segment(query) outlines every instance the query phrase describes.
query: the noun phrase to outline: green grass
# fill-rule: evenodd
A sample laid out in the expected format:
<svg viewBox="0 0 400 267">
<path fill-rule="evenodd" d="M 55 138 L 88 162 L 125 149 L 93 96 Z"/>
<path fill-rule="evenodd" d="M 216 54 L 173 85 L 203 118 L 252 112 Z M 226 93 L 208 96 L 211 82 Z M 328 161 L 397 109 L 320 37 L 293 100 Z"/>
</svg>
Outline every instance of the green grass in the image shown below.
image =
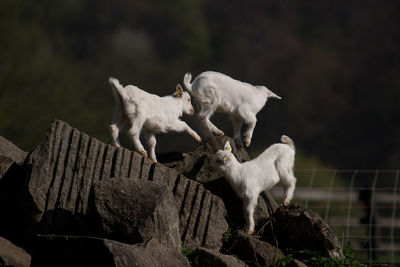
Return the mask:
<svg viewBox="0 0 400 267">
<path fill-rule="evenodd" d="M 190 264 L 191 267 L 192 265 L 195 254 L 195 251 L 190 249 L 183 246 L 182 247 L 182 252 L 183 256 L 185 256 L 188 260 Z"/>
<path fill-rule="evenodd" d="M 346 243 L 343 249 L 343 253 L 345 257 L 344 259 L 333 259 L 322 256 L 320 252 L 305 250 L 297 251 L 289 254 L 279 262 L 277 266 L 289 266 L 293 263 L 294 259 L 299 259 L 308 266 L 313 267 L 313 266 L 318 267 L 322 266 L 331 267 L 351 266 L 352 267 L 362 267 L 366 266 L 355 259 L 353 250 L 350 245 L 351 244 Z"/>
<path fill-rule="evenodd" d="M 232 240 L 233 236 L 233 232 L 234 230 L 230 227 L 228 227 L 228 228 L 224 235 L 223 239 L 224 243 L 228 243 Z"/>
</svg>

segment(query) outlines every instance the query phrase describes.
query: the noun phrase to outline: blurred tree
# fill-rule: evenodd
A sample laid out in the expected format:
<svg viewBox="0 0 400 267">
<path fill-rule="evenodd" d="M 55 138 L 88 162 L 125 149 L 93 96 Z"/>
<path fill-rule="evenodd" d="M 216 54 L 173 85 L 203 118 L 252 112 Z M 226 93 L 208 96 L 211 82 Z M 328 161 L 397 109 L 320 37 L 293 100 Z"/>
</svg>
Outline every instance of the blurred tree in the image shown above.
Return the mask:
<svg viewBox="0 0 400 267">
<path fill-rule="evenodd" d="M 134 84 L 144 89 L 161 95 L 170 94 L 188 70 L 196 75 L 205 70 L 217 70 L 243 81 L 265 85 L 284 98 L 280 101 L 272 99 L 258 115 L 259 120 L 250 150 L 255 152 L 278 140 L 280 135 L 284 133 L 292 137 L 300 149 L 340 168 L 397 168 L 400 161 L 400 131 L 398 101 L 400 92 L 399 63 L 399 19 L 400 1 L 331 1 L 255 0 L 243 2 L 199 0 L 100 1 L 2 0 L 0 6 L 0 133 L 26 150 L 30 150 L 38 142 L 52 119 L 60 118 L 103 140 L 108 141 L 107 127 L 114 107 L 113 98 L 107 82 L 108 76 L 115 76 L 124 84 Z M 167 135 L 160 138 L 159 151 L 184 150 L 194 148 L 190 138 L 180 135 Z M 224 116 L 214 116 L 227 133 L 231 132 L 230 125 Z"/>
</svg>

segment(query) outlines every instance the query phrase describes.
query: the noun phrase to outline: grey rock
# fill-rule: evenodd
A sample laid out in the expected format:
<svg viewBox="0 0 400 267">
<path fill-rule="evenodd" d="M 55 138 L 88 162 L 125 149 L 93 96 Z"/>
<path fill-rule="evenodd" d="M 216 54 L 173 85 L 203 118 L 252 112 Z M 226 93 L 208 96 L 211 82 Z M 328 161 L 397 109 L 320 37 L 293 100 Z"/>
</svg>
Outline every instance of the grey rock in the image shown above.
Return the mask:
<svg viewBox="0 0 400 267">
<path fill-rule="evenodd" d="M 232 245 L 230 247 L 228 252 L 231 254 L 237 255 L 240 259 L 244 261 L 248 264 L 252 266 L 256 265 L 261 266 L 273 266 L 277 264 L 280 260 L 284 258 L 284 255 L 281 250 L 264 241 L 260 240 L 259 239 L 240 230 L 235 233 Z"/>
<path fill-rule="evenodd" d="M 32 256 L 32 267 L 39 266 L 43 267 L 50 266 L 105 266 L 132 267 L 155 266 L 175 267 L 176 266 L 189 266 L 189 262 L 180 252 L 175 249 L 165 247 L 161 245 L 155 240 L 151 240 L 142 244 L 130 245 L 111 240 L 89 237 L 59 236 L 39 236 L 36 240 Z"/>
<path fill-rule="evenodd" d="M 6 266 L 25 267 L 29 267 L 31 262 L 31 257 L 26 251 L 21 248 L 16 246 L 12 243 L 6 239 L 2 237 L 0 237 L 0 266 Z"/>
<path fill-rule="evenodd" d="M 312 212 L 297 204 L 292 204 L 278 208 L 271 218 L 272 224 L 268 224 L 273 227 L 266 227 L 263 235 L 263 239 L 268 240 L 272 243 L 275 239 L 280 240 L 278 244 L 281 249 L 295 251 L 307 249 L 313 251 L 317 251 L 321 252 L 323 256 L 331 258 L 342 259 L 344 258 L 342 247 L 340 243 L 337 239 L 333 231 L 325 221 L 317 214 Z"/>
<path fill-rule="evenodd" d="M 213 160 L 217 151 L 223 148 L 226 141 L 230 141 L 233 153 L 240 163 L 241 162 L 251 160 L 245 149 L 240 147 L 236 147 L 234 140 L 232 138 L 225 136 L 218 136 L 207 140 L 193 152 L 183 153 L 179 155 L 179 153 L 173 153 L 174 157 L 169 153 L 165 155 L 158 155 L 159 161 L 165 165 L 176 170 L 191 179 L 204 183 L 223 177 L 223 174 L 213 165 Z"/>
<path fill-rule="evenodd" d="M 179 232 L 179 219 L 174 197 L 168 186 L 157 184 L 149 180 L 114 178 L 112 179 L 105 179 L 96 183 L 94 187 L 93 202 L 89 209 L 89 214 L 93 214 L 91 228 L 96 230 L 93 235 L 132 244 L 146 242 L 153 238 L 163 245 L 181 250 L 181 242 Z"/>
<path fill-rule="evenodd" d="M 192 249 L 201 246 L 214 249 L 219 249 L 222 245 L 222 238 L 228 227 L 225 217 L 226 212 L 224 204 L 221 199 L 213 195 L 200 184 L 186 178 L 182 175 L 179 175 L 175 185 L 173 191 L 178 207 L 180 219 L 180 230 L 181 238 L 185 247 Z"/>
<path fill-rule="evenodd" d="M 20 165 L 22 164 L 25 159 L 27 155 L 27 152 L 23 151 L 10 141 L 5 138 L 1 136 L 0 137 L 0 180 L 8 170 L 13 163 Z"/>
<path fill-rule="evenodd" d="M 201 248 L 197 248 L 194 252 L 195 255 L 192 264 L 193 267 L 201 267 L 205 266 L 212 267 L 243 267 L 247 266 L 244 262 L 234 256 L 230 255 L 223 254 L 219 252 L 218 251 L 200 247 Z"/>
</svg>

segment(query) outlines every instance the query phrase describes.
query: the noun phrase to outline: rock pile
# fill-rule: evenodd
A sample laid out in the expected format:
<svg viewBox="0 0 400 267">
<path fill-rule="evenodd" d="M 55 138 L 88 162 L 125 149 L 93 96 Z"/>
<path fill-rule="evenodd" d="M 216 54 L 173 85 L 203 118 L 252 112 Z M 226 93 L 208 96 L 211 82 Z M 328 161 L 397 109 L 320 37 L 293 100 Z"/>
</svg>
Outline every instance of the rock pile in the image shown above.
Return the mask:
<svg viewBox="0 0 400 267">
<path fill-rule="evenodd" d="M 228 184 L 212 165 L 214 153 L 222 147 L 228 137 L 218 137 L 207 142 L 193 152 L 181 154 L 177 153 L 157 156 L 162 164 L 153 162 L 133 151 L 108 145 L 72 127 L 63 121 L 55 120 L 39 145 L 29 153 L 24 152 L 5 139 L 0 137 L 0 244 L 0 265 L 23 266 L 84 266 L 92 265 L 113 266 L 189 266 L 189 260 L 183 256 L 182 251 L 191 251 L 189 258 L 193 266 L 234 266 L 273 265 L 285 256 L 282 251 L 266 242 L 268 234 L 261 239 L 231 229 L 243 227 L 242 204 Z M 266 191 L 260 198 L 255 218 L 261 222 L 271 217 L 277 206 Z M 233 151 L 239 160 L 244 161 L 250 159 L 244 149 L 234 147 Z M 321 228 L 327 235 L 308 235 L 323 242 L 324 238 L 336 238 L 325 228 Z M 335 253 L 326 254 L 331 257 L 342 257 L 340 244 L 332 242 Z M 315 232 L 315 228 L 303 225 L 304 229 Z"/>
</svg>

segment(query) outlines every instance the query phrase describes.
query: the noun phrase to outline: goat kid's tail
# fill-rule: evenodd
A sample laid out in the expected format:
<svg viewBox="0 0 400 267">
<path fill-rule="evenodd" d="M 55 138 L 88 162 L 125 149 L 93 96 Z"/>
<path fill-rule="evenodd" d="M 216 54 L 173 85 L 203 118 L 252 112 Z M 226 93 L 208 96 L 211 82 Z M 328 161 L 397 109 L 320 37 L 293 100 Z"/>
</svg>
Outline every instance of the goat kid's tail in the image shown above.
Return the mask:
<svg viewBox="0 0 400 267">
<path fill-rule="evenodd" d="M 115 99 L 116 103 L 118 104 L 121 102 L 123 102 L 128 99 L 128 96 L 126 91 L 124 88 L 116 78 L 110 77 L 109 79 L 109 83 L 111 86 Z"/>
<path fill-rule="evenodd" d="M 190 93 L 192 92 L 192 86 L 190 82 L 191 82 L 192 77 L 191 72 L 190 74 L 189 72 L 185 74 L 183 80 L 184 85 L 187 91 Z"/>
<path fill-rule="evenodd" d="M 282 99 L 281 97 L 277 95 L 273 92 L 267 88 L 266 87 L 267 91 L 267 95 L 269 99 L 270 98 Z"/>
<path fill-rule="evenodd" d="M 286 145 L 290 146 L 294 151 L 295 149 L 294 143 L 292 139 L 285 135 L 282 135 L 281 137 L 281 141 L 285 144 L 288 144 Z"/>
</svg>

